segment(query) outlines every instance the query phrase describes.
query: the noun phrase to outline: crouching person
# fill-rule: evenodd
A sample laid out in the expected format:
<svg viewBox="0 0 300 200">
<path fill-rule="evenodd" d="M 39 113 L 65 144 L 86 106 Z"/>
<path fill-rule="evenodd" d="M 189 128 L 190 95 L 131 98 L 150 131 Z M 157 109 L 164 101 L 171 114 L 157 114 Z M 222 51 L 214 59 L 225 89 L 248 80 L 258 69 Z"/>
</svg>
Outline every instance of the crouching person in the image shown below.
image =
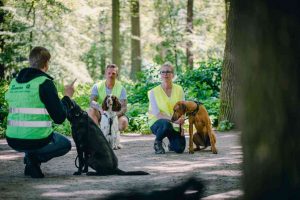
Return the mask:
<svg viewBox="0 0 300 200">
<path fill-rule="evenodd" d="M 177 153 L 183 153 L 186 145 L 186 142 L 183 129 L 179 130 L 180 125 L 182 126 L 184 123 L 184 117 L 180 118 L 172 124 L 171 121 L 171 117 L 173 113 L 173 108 L 177 101 L 184 100 L 184 93 L 182 87 L 172 82 L 174 77 L 174 69 L 172 65 L 168 64 L 164 64 L 160 70 L 161 84 L 152 89 L 148 92 L 149 104 L 149 125 L 152 133 L 155 135 L 154 148 L 156 154 L 164 154 L 165 150 L 163 146 L 163 140 L 166 136 L 169 141 L 168 149 Z"/>
<path fill-rule="evenodd" d="M 57 90 L 53 82 L 53 78 L 46 74 L 48 70 L 51 56 L 48 50 L 42 47 L 36 47 L 31 50 L 29 58 L 30 67 L 22 69 L 16 78 L 11 81 L 9 88 L 5 95 L 5 97 L 9 105 L 9 113 L 7 121 L 6 139 L 10 147 L 17 151 L 25 153 L 24 161 L 25 167 L 24 174 L 33 178 L 43 178 L 44 176 L 41 170 L 40 165 L 55 157 L 65 155 L 71 148 L 71 143 L 67 138 L 60 134 L 53 131 L 51 118 L 57 124 L 63 123 L 66 118 L 66 110 L 64 104 L 65 99 L 72 97 L 74 92 L 73 83 L 65 88 L 65 96 L 60 100 L 58 96 Z"/>
</svg>

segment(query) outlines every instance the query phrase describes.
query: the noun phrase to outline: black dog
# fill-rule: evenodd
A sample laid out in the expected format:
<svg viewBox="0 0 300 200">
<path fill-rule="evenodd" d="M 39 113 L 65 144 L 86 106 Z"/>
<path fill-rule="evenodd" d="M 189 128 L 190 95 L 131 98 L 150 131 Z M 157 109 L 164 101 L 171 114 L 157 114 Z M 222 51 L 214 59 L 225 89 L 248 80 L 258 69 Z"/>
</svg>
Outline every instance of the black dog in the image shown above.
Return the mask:
<svg viewBox="0 0 300 200">
<path fill-rule="evenodd" d="M 79 162 L 78 171 L 73 174 L 76 175 L 81 175 L 81 173 L 85 173 L 88 175 L 110 175 L 114 174 L 121 175 L 148 175 L 149 173 L 142 171 L 133 171 L 127 172 L 123 171 L 118 168 L 118 160 L 116 156 L 111 148 L 108 143 L 100 129 L 88 115 L 87 112 L 83 111 L 73 100 L 67 100 L 67 119 L 70 121 L 72 130 L 72 136 L 75 143 L 78 155 Z M 88 167 L 90 167 L 97 172 L 88 172 Z"/>
<path fill-rule="evenodd" d="M 139 189 L 139 191 L 135 191 L 133 190 L 110 195 L 104 200 L 130 200 L 134 199 L 139 200 L 153 200 L 157 199 L 168 200 L 199 200 L 203 195 L 205 188 L 202 180 L 200 180 L 193 178 L 191 178 L 186 181 L 178 185 L 166 190 L 149 191 L 150 186 L 143 189 Z"/>
</svg>

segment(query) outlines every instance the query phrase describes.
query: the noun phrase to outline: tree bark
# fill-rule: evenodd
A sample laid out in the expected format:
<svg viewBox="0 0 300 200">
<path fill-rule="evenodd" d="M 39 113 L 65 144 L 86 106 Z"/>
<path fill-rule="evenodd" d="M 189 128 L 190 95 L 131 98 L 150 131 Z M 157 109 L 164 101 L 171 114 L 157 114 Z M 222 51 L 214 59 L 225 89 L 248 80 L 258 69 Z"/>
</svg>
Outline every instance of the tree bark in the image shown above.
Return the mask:
<svg viewBox="0 0 300 200">
<path fill-rule="evenodd" d="M 5 21 L 5 13 L 3 9 L 0 9 L 0 29 L 1 33 L 3 30 L 4 32 L 3 25 Z M 5 78 L 5 66 L 3 62 L 0 62 L 0 80 Z M 1 55 L 4 51 L 4 49 L 5 43 L 4 36 L 0 34 L 0 47 Z M 3 7 L 4 5 L 4 1 L 2 0 L 0 0 L 0 7 Z"/>
<path fill-rule="evenodd" d="M 132 0 L 130 1 L 131 5 L 131 71 L 130 76 L 132 80 L 136 80 L 136 73 L 141 71 L 141 63 L 142 65 L 141 58 L 141 53 L 140 26 L 139 7 L 139 0 Z"/>
<path fill-rule="evenodd" d="M 300 7 L 299 1 L 294 0 L 278 1 L 262 1 L 258 0 L 248 1 L 240 1 L 230 0 L 233 7 L 237 14 L 238 23 L 235 29 L 233 49 L 234 57 L 234 65 L 237 66 L 239 91 L 238 98 L 240 104 L 239 111 L 239 117 L 242 129 L 242 141 L 244 158 L 243 169 L 243 177 L 244 199 L 248 200 L 259 199 L 300 199 L 300 138 L 299 134 L 300 126 L 300 58 L 299 54 L 300 50 L 300 15 L 299 11 Z"/>
<path fill-rule="evenodd" d="M 230 7 L 228 0 L 225 1 L 226 11 L 226 39 L 222 71 L 221 89 L 220 94 L 220 111 L 218 119 L 219 122 L 226 120 L 235 124 L 237 124 L 236 110 L 235 96 L 237 92 L 236 83 L 236 71 L 232 53 L 232 42 L 234 38 L 233 35 L 234 27 L 237 19 L 236 19 L 234 7 Z"/>
<path fill-rule="evenodd" d="M 119 74 L 121 70 L 121 63 L 120 44 L 120 5 L 119 0 L 112 0 L 112 63 L 116 64 L 119 68 Z"/>
<path fill-rule="evenodd" d="M 188 69 L 192 70 L 193 68 L 193 54 L 191 48 L 192 50 L 192 42 L 189 37 L 190 36 L 193 34 L 193 0 L 188 0 L 187 3 L 187 22 L 186 31 L 188 36 L 188 40 L 186 45 L 186 49 L 187 65 Z"/>
</svg>

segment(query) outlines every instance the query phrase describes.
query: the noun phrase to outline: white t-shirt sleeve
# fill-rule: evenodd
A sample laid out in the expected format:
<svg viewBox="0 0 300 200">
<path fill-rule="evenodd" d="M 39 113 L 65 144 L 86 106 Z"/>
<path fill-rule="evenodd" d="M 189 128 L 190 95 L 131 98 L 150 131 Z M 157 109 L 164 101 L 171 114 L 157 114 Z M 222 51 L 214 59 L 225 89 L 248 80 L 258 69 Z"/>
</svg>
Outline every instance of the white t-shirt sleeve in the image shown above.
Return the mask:
<svg viewBox="0 0 300 200">
<path fill-rule="evenodd" d="M 125 88 L 123 87 L 121 91 L 120 100 L 126 100 L 127 98 L 127 96 Z"/>
<path fill-rule="evenodd" d="M 95 98 L 93 97 L 98 97 L 99 96 L 98 91 L 98 89 L 97 84 L 94 84 L 91 90 L 91 93 L 90 100 L 93 100 Z"/>
<path fill-rule="evenodd" d="M 150 91 L 149 98 L 149 102 L 151 105 L 152 111 L 151 109 L 151 114 L 154 115 L 158 115 L 159 113 L 159 109 L 154 95 L 153 91 Z"/>
</svg>

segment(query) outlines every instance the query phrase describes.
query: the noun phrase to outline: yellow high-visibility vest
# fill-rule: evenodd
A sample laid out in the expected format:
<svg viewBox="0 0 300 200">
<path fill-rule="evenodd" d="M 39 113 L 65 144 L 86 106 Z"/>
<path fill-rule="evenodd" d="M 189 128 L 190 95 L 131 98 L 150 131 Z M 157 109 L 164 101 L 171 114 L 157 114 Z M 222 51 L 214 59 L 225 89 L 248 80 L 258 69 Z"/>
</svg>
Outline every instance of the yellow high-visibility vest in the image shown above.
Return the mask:
<svg viewBox="0 0 300 200">
<path fill-rule="evenodd" d="M 172 86 L 172 92 L 170 97 L 168 97 L 161 86 L 162 85 L 157 86 L 148 92 L 148 99 L 150 99 L 150 92 L 153 91 L 154 96 L 159 110 L 160 112 L 165 114 L 169 116 L 172 116 L 173 112 L 173 108 L 175 104 L 179 101 L 183 100 L 184 96 L 184 93 L 182 87 L 178 85 L 173 83 Z M 152 114 L 152 110 L 151 105 L 149 102 L 148 122 L 150 127 L 158 120 L 156 116 Z"/>
</svg>

